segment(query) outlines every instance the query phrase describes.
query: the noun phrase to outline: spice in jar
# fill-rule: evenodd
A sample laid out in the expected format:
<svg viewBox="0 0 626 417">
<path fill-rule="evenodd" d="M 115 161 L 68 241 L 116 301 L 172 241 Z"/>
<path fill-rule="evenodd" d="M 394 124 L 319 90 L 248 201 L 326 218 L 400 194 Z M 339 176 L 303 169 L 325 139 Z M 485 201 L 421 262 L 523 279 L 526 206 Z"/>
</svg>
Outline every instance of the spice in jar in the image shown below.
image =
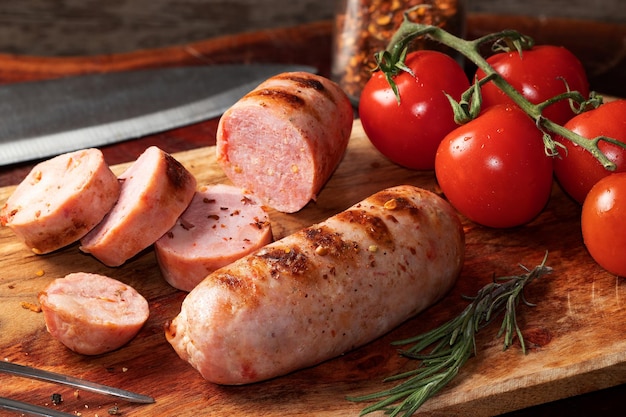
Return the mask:
<svg viewBox="0 0 626 417">
<path fill-rule="evenodd" d="M 356 106 L 361 92 L 376 66 L 374 54 L 379 51 L 384 50 L 404 18 L 404 13 L 411 9 L 408 16 L 412 22 L 437 26 L 455 35 L 462 36 L 464 31 L 465 11 L 463 0 L 342 0 L 335 21 L 332 70 L 332 77 L 343 89 Z M 410 50 L 433 49 L 453 54 L 453 51 L 447 50 L 445 46 L 423 38 L 413 40 Z"/>
</svg>

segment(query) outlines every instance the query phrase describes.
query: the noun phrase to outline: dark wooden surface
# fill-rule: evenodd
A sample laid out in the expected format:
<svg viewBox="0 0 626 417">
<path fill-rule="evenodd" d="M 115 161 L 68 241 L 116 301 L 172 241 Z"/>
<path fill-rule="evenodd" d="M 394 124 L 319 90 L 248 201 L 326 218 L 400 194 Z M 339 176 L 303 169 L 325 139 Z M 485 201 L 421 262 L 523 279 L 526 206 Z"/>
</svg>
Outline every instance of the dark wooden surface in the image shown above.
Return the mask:
<svg viewBox="0 0 626 417">
<path fill-rule="evenodd" d="M 340 0 L 122 0 L 111 1 L 91 0 L 26 0 L 12 1 L 0 1 L 0 53 L 29 54 L 43 56 L 67 56 L 117 53 L 175 45 L 181 45 L 213 37 L 307 23 L 331 18 Z M 621 0 L 466 0 L 468 11 L 475 13 L 545 17 L 578 18 L 617 23 L 626 23 L 626 8 Z"/>
<path fill-rule="evenodd" d="M 304 63 L 318 65 L 322 74 L 328 74 L 331 22 L 318 22 L 298 28 L 233 36 L 164 49 L 124 54 L 69 58 L 48 58 L 17 56 L 0 56 L 0 81 L 7 82 L 54 77 L 77 73 L 99 71 L 113 71 L 150 66 L 181 65 L 242 61 L 249 62 L 262 60 Z M 613 95 L 623 95 L 621 81 L 624 76 L 623 43 L 625 37 L 623 28 L 590 23 L 561 20 L 547 22 L 535 19 L 517 19 L 509 20 L 489 15 L 470 17 L 470 36 L 477 36 L 487 31 L 514 26 L 539 39 L 566 44 L 579 55 L 589 70 L 593 86 L 596 90 Z M 585 384 L 568 388 L 570 395 L 592 391 L 586 394 L 510 413 L 509 417 L 561 415 L 565 416 L 592 415 L 623 415 L 622 399 L 626 393 L 626 386 L 598 390 L 611 375 L 595 375 Z M 104 148 L 108 163 L 115 164 L 132 160 L 150 144 L 156 144 L 171 153 L 210 145 L 214 139 L 216 120 Z M 0 187 L 18 183 L 33 164 L 25 163 L 0 169 Z M 35 342 L 24 340 L 25 346 Z"/>
</svg>

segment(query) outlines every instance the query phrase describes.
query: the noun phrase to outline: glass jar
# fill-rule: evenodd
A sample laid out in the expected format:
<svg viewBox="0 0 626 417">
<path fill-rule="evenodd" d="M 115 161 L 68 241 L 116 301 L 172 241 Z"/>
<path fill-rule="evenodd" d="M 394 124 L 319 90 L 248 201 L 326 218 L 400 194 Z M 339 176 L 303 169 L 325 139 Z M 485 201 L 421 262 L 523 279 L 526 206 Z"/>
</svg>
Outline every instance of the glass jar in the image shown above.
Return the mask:
<svg viewBox="0 0 626 417">
<path fill-rule="evenodd" d="M 413 6 L 424 5 L 426 7 L 417 7 L 408 15 L 413 22 L 438 26 L 459 37 L 464 36 L 466 15 L 464 0 L 340 0 L 335 19 L 331 76 L 333 80 L 339 84 L 350 98 L 354 105 L 358 104 L 360 93 L 376 65 L 374 55 L 378 51 L 385 49 L 391 38 L 402 22 L 404 12 Z M 422 49 L 431 49 L 440 50 L 454 55 L 454 51 L 446 50 L 446 47 L 430 40 L 418 38 L 411 45 L 411 50 Z"/>
</svg>

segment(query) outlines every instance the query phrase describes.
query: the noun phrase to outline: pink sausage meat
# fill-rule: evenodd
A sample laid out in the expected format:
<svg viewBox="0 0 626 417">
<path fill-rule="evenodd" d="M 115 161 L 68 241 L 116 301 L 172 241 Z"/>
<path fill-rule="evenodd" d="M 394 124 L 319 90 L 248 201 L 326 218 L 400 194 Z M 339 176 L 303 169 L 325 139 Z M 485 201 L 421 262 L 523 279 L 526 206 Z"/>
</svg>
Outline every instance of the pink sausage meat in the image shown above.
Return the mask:
<svg viewBox="0 0 626 417">
<path fill-rule="evenodd" d="M 171 229 L 155 243 L 155 253 L 162 273 L 167 282 L 176 288 L 186 291 L 190 291 L 211 272 L 240 258 L 272 241 L 272 235 L 268 214 L 253 195 L 245 193 L 238 187 L 224 184 L 216 184 L 203 187 L 196 192 L 189 206 Z"/>
<path fill-rule="evenodd" d="M 218 162 L 234 185 L 251 191 L 268 206 L 282 212 L 297 212 L 316 197 L 343 157 L 351 132 L 353 120 L 353 112 L 349 99 L 337 85 L 324 77 L 304 72 L 282 73 L 267 80 L 226 111 L 220 120 L 217 133 L 216 146 Z"/>
<path fill-rule="evenodd" d="M 0 211 L 0 224 L 7 226 L 36 254 L 45 254 L 61 248 L 77 241 L 99 223 L 115 203 L 120 193 L 120 187 L 117 179 L 104 160 L 101 151 L 92 148 L 60 155 L 36 165 L 14 191 Z"/>
<path fill-rule="evenodd" d="M 124 345 L 134 338 L 149 317 L 149 308 L 146 299 L 130 286 L 106 276 L 87 273 L 72 273 L 63 278 L 56 279 L 39 295 L 39 299 L 47 329 L 51 335 L 70 349 L 80 354 L 94 355 L 112 351 Z"/>
<path fill-rule="evenodd" d="M 319 363 L 367 343 L 384 334 L 440 299 L 454 284 L 463 264 L 464 256 L 464 233 L 458 217 L 450 205 L 434 193 L 411 186 L 398 186 L 380 192 L 319 224 L 309 227 L 275 242 L 211 274 L 189 293 L 183 303 L 179 315 L 165 326 L 166 337 L 181 358 L 189 362 L 208 381 L 221 384 L 244 384 L 264 380 Z"/>
<path fill-rule="evenodd" d="M 196 186 L 196 179 L 176 159 L 153 145 L 146 150 L 139 157 L 119 178 L 121 182 L 121 191 L 118 201 L 102 221 L 82 239 L 80 249 L 84 252 L 91 254 L 107 266 L 119 266 L 152 244 L 173 226 L 177 219 L 187 207 L 193 196 Z"/>
</svg>

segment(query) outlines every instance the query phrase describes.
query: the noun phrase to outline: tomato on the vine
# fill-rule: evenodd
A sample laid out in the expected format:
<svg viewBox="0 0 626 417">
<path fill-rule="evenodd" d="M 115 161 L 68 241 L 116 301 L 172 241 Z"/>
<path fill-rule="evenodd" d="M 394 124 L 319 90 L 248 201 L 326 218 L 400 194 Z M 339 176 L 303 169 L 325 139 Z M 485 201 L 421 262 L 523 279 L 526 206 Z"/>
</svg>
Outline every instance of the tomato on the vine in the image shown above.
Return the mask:
<svg viewBox="0 0 626 417">
<path fill-rule="evenodd" d="M 556 135 L 555 139 L 566 148 L 559 150 L 559 157 L 555 158 L 554 165 L 555 177 L 565 192 L 582 205 L 587 194 L 593 185 L 602 178 L 612 173 L 626 171 L 626 148 L 602 141 L 598 145 L 599 149 L 617 166 L 613 172 L 605 169 L 598 160 L 585 149 L 562 137 Z M 595 109 L 584 112 L 574 117 L 563 126 L 581 136 L 590 140 L 599 136 L 610 137 L 626 144 L 626 100 L 618 100 L 600 105 Z"/>
<path fill-rule="evenodd" d="M 621 276 L 626 277 L 626 223 L 626 172 L 607 175 L 597 182 L 591 189 L 585 199 L 582 207 L 581 222 L 582 233 L 585 246 L 594 260 L 602 267 L 611 273 Z"/>
<path fill-rule="evenodd" d="M 488 227 L 503 228 L 518 226 L 529 222 L 541 212 L 549 199 L 551 192 L 553 175 L 551 158 L 546 156 L 541 133 L 531 118 L 516 106 L 500 105 L 486 109 L 476 118 L 452 131 L 441 143 L 436 155 L 435 172 L 438 183 L 446 197 L 457 210 L 471 220 Z"/>
<path fill-rule="evenodd" d="M 568 91 L 579 91 L 586 99 L 589 95 L 589 85 L 586 72 L 580 60 L 566 48 L 552 45 L 538 45 L 520 53 L 516 51 L 498 53 L 488 57 L 487 61 L 492 67 L 496 71 L 529 101 L 535 105 Z M 575 115 L 568 100 L 561 100 L 545 108 L 543 112 L 544 116 L 552 121 L 561 125 Z M 500 90 L 493 82 L 489 82 L 481 88 L 484 108 L 498 104 L 513 104 L 511 98 Z M 486 75 L 479 68 L 476 73 L 477 77 L 482 78 Z"/>
<path fill-rule="evenodd" d="M 379 71 L 375 72 L 365 86 L 360 96 L 359 113 L 364 130 L 371 142 L 382 154 L 395 163 L 411 169 L 422 170 L 433 170 L 436 150 L 443 137 L 457 126 L 455 122 L 451 105 L 444 92 L 458 101 L 464 91 L 469 88 L 469 82 L 463 68 L 451 57 L 438 51 L 420 50 L 407 55 L 405 63 L 412 71 L 414 75 L 404 71 L 400 72 L 392 78 L 397 86 L 400 98 L 399 103 L 383 72 Z"/>
</svg>

